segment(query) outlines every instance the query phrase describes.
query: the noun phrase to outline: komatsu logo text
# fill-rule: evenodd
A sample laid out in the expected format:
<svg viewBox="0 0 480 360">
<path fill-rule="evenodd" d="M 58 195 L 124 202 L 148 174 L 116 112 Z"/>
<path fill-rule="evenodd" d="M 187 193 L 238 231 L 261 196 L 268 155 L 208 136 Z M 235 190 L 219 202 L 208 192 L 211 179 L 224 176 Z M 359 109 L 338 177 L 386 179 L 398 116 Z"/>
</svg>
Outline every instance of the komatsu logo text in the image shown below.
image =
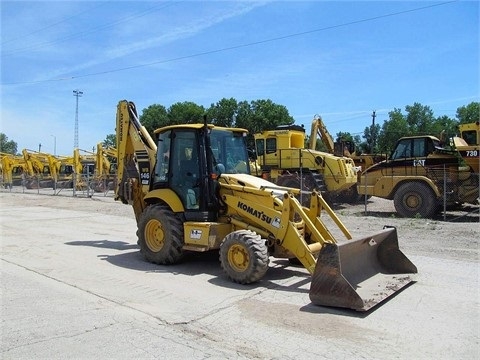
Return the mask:
<svg viewBox="0 0 480 360">
<path fill-rule="evenodd" d="M 250 206 L 247 205 L 240 201 L 239 201 L 237 205 L 238 208 L 248 213 L 262 221 L 271 224 L 272 220 L 272 218 L 267 215 L 262 211 L 260 211 L 256 210 Z"/>
</svg>

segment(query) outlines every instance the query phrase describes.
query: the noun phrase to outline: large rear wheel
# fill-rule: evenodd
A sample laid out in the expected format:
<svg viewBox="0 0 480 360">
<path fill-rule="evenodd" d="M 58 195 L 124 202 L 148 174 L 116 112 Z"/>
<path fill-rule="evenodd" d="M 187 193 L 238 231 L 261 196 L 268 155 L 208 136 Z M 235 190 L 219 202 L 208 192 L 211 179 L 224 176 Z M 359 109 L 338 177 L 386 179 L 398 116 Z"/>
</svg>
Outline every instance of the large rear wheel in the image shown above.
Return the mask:
<svg viewBox="0 0 480 360">
<path fill-rule="evenodd" d="M 408 218 L 419 216 L 423 218 L 430 218 L 434 215 L 436 208 L 436 200 L 433 192 L 426 184 L 417 182 L 411 182 L 409 183 L 405 183 L 400 186 L 396 192 L 394 198 L 394 205 L 398 214 L 404 217 L 410 217 Z"/>
<path fill-rule="evenodd" d="M 167 207 L 163 205 L 155 204 L 147 207 L 142 214 L 138 223 L 138 228 L 137 232 L 138 240 L 138 244 L 141 252 L 149 262 L 164 265 L 174 264 L 181 260 L 183 253 L 184 238 L 183 225 L 180 219 Z"/>
<path fill-rule="evenodd" d="M 269 260 L 267 247 L 264 240 L 257 234 L 249 230 L 238 230 L 227 235 L 222 242 L 220 249 L 220 261 L 223 269 L 231 280 L 237 283 L 243 284 L 247 284 L 255 282 L 262 278 L 268 269 L 268 264 Z"/>
</svg>

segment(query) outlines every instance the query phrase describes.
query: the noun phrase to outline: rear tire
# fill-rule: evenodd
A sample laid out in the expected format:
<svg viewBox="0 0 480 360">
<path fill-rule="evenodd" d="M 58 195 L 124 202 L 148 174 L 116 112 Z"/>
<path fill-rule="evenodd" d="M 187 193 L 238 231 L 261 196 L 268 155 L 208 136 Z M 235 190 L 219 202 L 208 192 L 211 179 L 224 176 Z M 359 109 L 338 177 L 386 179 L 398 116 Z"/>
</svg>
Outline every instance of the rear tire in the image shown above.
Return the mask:
<svg viewBox="0 0 480 360">
<path fill-rule="evenodd" d="M 430 218 L 435 214 L 436 206 L 436 199 L 434 194 L 430 187 L 423 183 L 415 182 L 411 182 L 402 184 L 396 192 L 394 198 L 394 205 L 397 212 L 400 216 L 410 218 L 420 216 L 423 218 Z"/>
<path fill-rule="evenodd" d="M 238 230 L 227 235 L 222 242 L 220 248 L 220 262 L 223 269 L 231 280 L 237 283 L 243 284 L 247 284 L 255 282 L 261 279 L 265 274 L 268 268 L 269 259 L 267 247 L 264 240 L 257 234 L 249 230 Z"/>
<path fill-rule="evenodd" d="M 142 214 L 138 223 L 138 228 L 137 232 L 138 240 L 138 244 L 141 252 L 149 262 L 162 265 L 167 265 L 174 264 L 180 261 L 183 256 L 184 235 L 182 222 L 169 208 L 163 205 L 155 204 L 147 207 Z"/>
</svg>

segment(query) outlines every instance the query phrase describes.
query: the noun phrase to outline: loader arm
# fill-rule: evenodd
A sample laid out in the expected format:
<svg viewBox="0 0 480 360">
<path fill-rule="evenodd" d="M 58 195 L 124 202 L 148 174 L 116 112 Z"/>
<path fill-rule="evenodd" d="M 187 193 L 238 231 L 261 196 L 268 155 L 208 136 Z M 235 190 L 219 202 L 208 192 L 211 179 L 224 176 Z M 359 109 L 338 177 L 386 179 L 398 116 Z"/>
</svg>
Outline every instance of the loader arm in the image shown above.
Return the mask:
<svg viewBox="0 0 480 360">
<path fill-rule="evenodd" d="M 418 271 L 415 266 L 399 249 L 396 228 L 386 227 L 378 233 L 357 239 L 353 239 L 350 233 L 319 193 L 313 192 L 309 207 L 302 206 L 295 196 L 299 190 L 252 182 L 248 178 L 231 175 L 222 175 L 220 181 L 222 200 L 226 206 L 229 222 L 238 230 L 252 230 L 263 238 L 269 249 L 269 253 L 275 257 L 297 258 L 312 276 L 309 297 L 314 304 L 349 308 L 365 312 L 414 281 L 409 275 Z M 321 213 L 326 213 L 343 234 L 346 239 L 336 239 L 327 227 Z"/>
<path fill-rule="evenodd" d="M 236 184 L 230 184 L 226 182 L 221 182 L 223 196 L 222 199 L 230 210 L 231 223 L 241 228 L 255 231 L 270 242 L 273 247 L 279 247 L 286 250 L 296 257 L 312 275 L 316 265 L 316 256 L 325 244 L 336 244 L 337 241 L 321 219 L 320 215 L 324 211 L 328 214 L 344 235 L 347 240 L 353 239 L 350 233 L 319 193 L 312 192 L 310 207 L 306 208 L 301 205 L 294 195 L 301 190 L 284 188 L 262 188 L 258 189 Z"/>
<path fill-rule="evenodd" d="M 116 147 L 118 154 L 118 168 L 117 170 L 118 182 L 115 188 L 115 200 L 121 200 L 123 203 L 132 205 L 137 221 L 145 206 L 144 198 L 150 189 L 150 178 L 155 164 L 157 147 L 145 127 L 140 124 L 134 103 L 124 100 L 119 102 L 117 107 L 116 124 L 116 136 L 117 142 Z"/>
</svg>

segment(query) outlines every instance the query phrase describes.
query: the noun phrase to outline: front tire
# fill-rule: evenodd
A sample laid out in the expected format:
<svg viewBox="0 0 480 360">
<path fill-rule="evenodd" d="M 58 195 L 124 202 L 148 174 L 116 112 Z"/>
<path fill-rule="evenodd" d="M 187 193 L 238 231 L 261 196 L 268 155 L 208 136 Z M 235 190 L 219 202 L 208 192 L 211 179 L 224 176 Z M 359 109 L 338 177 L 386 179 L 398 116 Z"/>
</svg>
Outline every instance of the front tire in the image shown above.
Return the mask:
<svg viewBox="0 0 480 360">
<path fill-rule="evenodd" d="M 182 259 L 183 255 L 184 236 L 183 225 L 180 219 L 166 206 L 158 204 L 154 204 L 147 207 L 142 214 L 138 223 L 138 228 L 137 232 L 138 240 L 138 244 L 141 252 L 149 262 L 162 265 L 168 265 L 177 263 Z"/>
<path fill-rule="evenodd" d="M 402 184 L 396 192 L 394 198 L 394 205 L 397 212 L 400 216 L 410 218 L 420 216 L 423 218 L 430 218 L 435 214 L 436 206 L 436 201 L 435 196 L 430 187 L 423 183 L 413 182 Z"/>
<path fill-rule="evenodd" d="M 255 282 L 261 279 L 265 274 L 268 268 L 269 259 L 267 247 L 264 240 L 257 234 L 249 230 L 238 230 L 227 235 L 222 242 L 220 248 L 220 262 L 223 269 L 231 280 L 237 283 L 243 284 L 247 284 Z"/>
</svg>

